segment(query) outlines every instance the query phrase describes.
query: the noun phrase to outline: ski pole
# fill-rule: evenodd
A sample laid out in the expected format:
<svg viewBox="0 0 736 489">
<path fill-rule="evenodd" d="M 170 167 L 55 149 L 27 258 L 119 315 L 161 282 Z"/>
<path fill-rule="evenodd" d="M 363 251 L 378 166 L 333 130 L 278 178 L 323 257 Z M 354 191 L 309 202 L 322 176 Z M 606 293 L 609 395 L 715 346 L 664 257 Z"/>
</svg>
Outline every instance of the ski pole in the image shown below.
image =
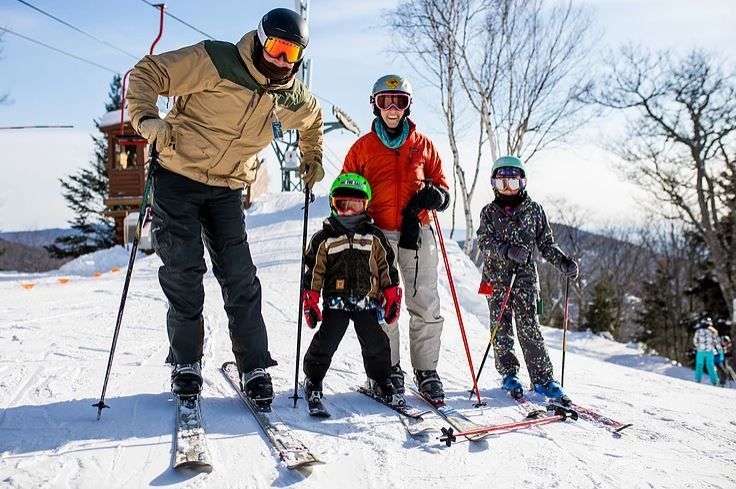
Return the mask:
<svg viewBox="0 0 736 489">
<path fill-rule="evenodd" d="M 467 338 L 457 297 L 447 255 L 443 237 L 436 211 L 432 209 L 432 215 L 435 226 L 437 230 L 437 234 L 441 250 L 453 300 L 465 350 L 471 375 L 474 382 L 474 390 L 478 401 L 475 407 L 486 405 L 481 399 L 479 391 L 477 386 L 475 373 L 469 348 Z"/>
<path fill-rule="evenodd" d="M 99 402 L 91 406 L 98 408 L 97 416 L 97 420 L 100 419 L 103 408 L 110 408 L 104 402 L 108 383 L 111 371 L 116 345 L 119 335 L 125 305 L 129 286 L 131 280 L 133 268 L 143 226 L 148 215 L 149 209 L 149 198 L 152 190 L 153 182 L 153 178 L 158 161 L 158 154 L 155 141 L 150 146 L 150 157 L 148 165 L 148 174 L 146 179 L 134 238 L 130 255 L 115 327 L 105 376 Z"/>
<path fill-rule="evenodd" d="M 569 418 L 574 420 L 578 420 L 578 415 L 575 411 L 561 407 L 555 406 L 549 411 L 554 411 L 554 415 L 533 419 L 529 419 L 521 421 L 488 426 L 462 432 L 458 433 L 454 433 L 452 428 L 441 428 L 442 436 L 438 439 L 445 444 L 449 447 L 458 437 L 485 434 L 501 431 L 507 431 L 541 425 L 559 421 L 564 421 Z"/>
<path fill-rule="evenodd" d="M 504 313 L 518 272 L 518 268 L 515 268 L 513 273 L 498 316 L 496 319 L 495 325 L 491 333 L 490 338 L 479 369 L 475 382 L 477 384 L 478 381 L 482 372 L 497 332 L 500 326 L 500 322 Z M 472 398 L 473 391 L 469 390 L 470 394 Z"/>
<path fill-rule="evenodd" d="M 315 199 L 309 187 L 305 183 L 305 196 L 303 222 L 302 249 L 301 265 L 299 275 L 299 281 L 300 285 L 299 290 L 298 316 L 297 325 L 296 353 L 295 370 L 295 384 L 293 396 L 289 397 L 294 401 L 294 408 L 296 408 L 299 397 L 298 393 L 298 388 L 300 364 L 301 335 L 303 318 L 303 300 L 304 286 L 302 276 L 305 265 L 305 257 L 307 240 L 308 222 L 308 211 L 310 203 Z"/>
<path fill-rule="evenodd" d="M 568 327 L 569 309 L 569 292 L 570 278 L 567 276 L 566 283 L 564 303 L 564 312 L 563 333 L 562 356 L 561 379 L 561 386 L 564 387 L 565 362 L 566 352 L 566 336 Z"/>
</svg>

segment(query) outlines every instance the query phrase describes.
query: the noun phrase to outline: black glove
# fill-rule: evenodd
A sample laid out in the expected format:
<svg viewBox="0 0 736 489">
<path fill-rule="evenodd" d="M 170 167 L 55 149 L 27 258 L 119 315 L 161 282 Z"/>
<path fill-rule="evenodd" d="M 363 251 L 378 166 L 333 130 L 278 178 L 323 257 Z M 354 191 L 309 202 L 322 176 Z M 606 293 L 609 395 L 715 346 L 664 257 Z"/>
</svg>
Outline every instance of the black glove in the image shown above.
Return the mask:
<svg viewBox="0 0 736 489">
<path fill-rule="evenodd" d="M 578 276 L 579 270 L 577 262 L 573 259 L 568 257 L 564 257 L 561 261 L 560 266 L 561 272 L 567 277 L 575 280 Z"/>
<path fill-rule="evenodd" d="M 420 210 L 416 202 L 419 194 L 417 192 L 410 200 L 406 207 L 402 212 L 402 223 L 398 245 L 401 248 L 413 250 L 418 250 L 421 245 L 421 223 L 418 215 Z"/>
<path fill-rule="evenodd" d="M 523 265 L 527 263 L 530 255 L 528 248 L 522 245 L 508 245 L 505 250 L 505 254 L 507 258 L 520 264 Z"/>
<path fill-rule="evenodd" d="M 429 210 L 445 210 L 449 203 L 449 193 L 443 188 L 430 183 L 416 193 L 416 203 L 420 209 Z"/>
</svg>

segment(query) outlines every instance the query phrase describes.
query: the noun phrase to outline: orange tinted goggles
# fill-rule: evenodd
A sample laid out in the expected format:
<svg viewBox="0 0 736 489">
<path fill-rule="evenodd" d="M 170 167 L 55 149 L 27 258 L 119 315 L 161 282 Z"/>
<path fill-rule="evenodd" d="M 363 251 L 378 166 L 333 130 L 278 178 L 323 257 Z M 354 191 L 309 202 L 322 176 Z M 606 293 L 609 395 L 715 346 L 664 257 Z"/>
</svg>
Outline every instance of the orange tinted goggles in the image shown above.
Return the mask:
<svg viewBox="0 0 736 489">
<path fill-rule="evenodd" d="M 367 208 L 367 203 L 366 199 L 363 199 L 351 197 L 332 197 L 332 206 L 338 215 L 344 216 L 345 215 L 355 215 L 362 214 Z"/>
<path fill-rule="evenodd" d="M 303 53 L 303 49 L 300 45 L 278 38 L 269 36 L 263 44 L 264 51 L 270 56 L 274 58 L 279 58 L 283 55 L 285 61 L 289 63 L 297 63 L 301 58 Z"/>
</svg>

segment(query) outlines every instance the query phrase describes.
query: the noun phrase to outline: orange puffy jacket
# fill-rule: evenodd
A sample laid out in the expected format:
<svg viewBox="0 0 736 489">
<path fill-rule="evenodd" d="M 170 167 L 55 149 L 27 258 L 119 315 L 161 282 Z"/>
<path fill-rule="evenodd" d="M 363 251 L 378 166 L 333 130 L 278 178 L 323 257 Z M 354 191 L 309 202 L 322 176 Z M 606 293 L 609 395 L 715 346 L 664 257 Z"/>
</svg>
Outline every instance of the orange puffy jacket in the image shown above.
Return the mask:
<svg viewBox="0 0 736 489">
<path fill-rule="evenodd" d="M 366 178 L 371 186 L 372 198 L 367 212 L 374 220 L 376 225 L 383 230 L 397 231 L 401 229 L 402 219 L 402 212 L 412 197 L 423 187 L 425 178 L 444 188 L 449 188 L 443 172 L 440 158 L 432 142 L 425 136 L 415 130 L 415 124 L 409 119 L 410 132 L 406 142 L 399 148 L 395 150 L 386 147 L 373 130 L 356 141 L 346 155 L 341 173 L 357 173 Z M 429 223 L 427 211 L 422 211 L 419 216 L 423 224 Z"/>
</svg>

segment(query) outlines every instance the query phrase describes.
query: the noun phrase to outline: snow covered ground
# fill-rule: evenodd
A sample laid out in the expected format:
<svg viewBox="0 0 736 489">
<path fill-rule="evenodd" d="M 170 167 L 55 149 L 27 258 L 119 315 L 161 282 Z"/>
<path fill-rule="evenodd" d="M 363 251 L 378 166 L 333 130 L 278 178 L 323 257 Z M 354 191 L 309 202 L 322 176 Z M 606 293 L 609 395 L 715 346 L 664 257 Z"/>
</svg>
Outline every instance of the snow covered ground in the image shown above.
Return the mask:
<svg viewBox="0 0 736 489">
<path fill-rule="evenodd" d="M 324 422 L 307 416 L 304 401 L 294 410 L 289 398 L 293 388 L 301 228 L 301 194 L 276 194 L 256 204 L 247 217 L 250 243 L 263 287 L 263 310 L 269 330 L 270 348 L 279 365 L 271 369 L 278 395 L 273 405 L 326 464 L 302 472 L 288 471 L 277 460 L 254 421 L 219 372 L 219 365 L 232 358 L 219 286 L 210 271 L 206 277 L 204 387 L 202 404 L 215 467 L 210 473 L 170 470 L 174 416 L 166 365 L 165 300 L 157 282 L 158 257 L 141 255 L 136 264 L 107 396 L 109 408 L 97 422 L 92 404 L 98 401 L 128 257 L 124 249 L 115 249 L 74 261 L 58 272 L 35 275 L 6 273 L 0 276 L 0 488 L 59 487 L 312 487 L 320 489 L 354 487 L 418 487 L 422 481 L 440 487 L 487 488 L 491 487 L 628 488 L 736 487 L 736 390 L 693 384 L 691 371 L 616 343 L 583 332 L 569 335 L 565 386 L 575 401 L 635 425 L 620 438 L 584 421 L 560 423 L 489 437 L 484 442 L 441 445 L 435 432 L 424 439 L 411 439 L 393 413 L 352 390 L 364 378 L 356 335 L 349 331 L 326 378 L 326 401 L 334 416 Z M 485 371 L 479 386 L 489 405 L 480 412 L 466 398 L 469 372 L 444 270 L 440 273 L 445 323 L 440 369 L 451 404 L 482 424 L 520 420 L 521 412 L 497 387 L 497 374 L 490 368 Z M 484 299 L 476 294 L 480 274 L 453 243 L 446 243 L 476 369 L 487 342 L 489 319 Z M 558 375 L 561 358 L 561 331 L 544 328 Z M 310 236 L 327 213 L 326 198 L 320 198 L 311 209 Z M 400 324 L 405 341 L 408 316 L 404 309 Z M 302 353 L 313 334 L 306 328 L 302 340 Z M 404 340 L 403 367 L 409 371 L 408 351 Z"/>
</svg>

